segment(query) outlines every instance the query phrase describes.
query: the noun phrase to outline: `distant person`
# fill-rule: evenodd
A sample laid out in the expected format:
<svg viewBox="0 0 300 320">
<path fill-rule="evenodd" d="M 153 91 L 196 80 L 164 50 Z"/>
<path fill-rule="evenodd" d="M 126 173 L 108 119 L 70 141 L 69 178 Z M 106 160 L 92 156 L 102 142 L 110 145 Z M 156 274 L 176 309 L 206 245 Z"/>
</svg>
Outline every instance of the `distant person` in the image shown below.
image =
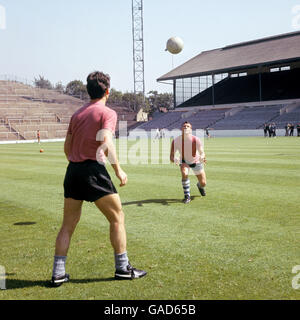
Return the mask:
<svg viewBox="0 0 300 320">
<path fill-rule="evenodd" d="M 293 136 L 294 134 L 294 124 L 290 124 L 290 136 Z"/>
<path fill-rule="evenodd" d="M 272 126 L 272 136 L 275 137 L 276 137 L 276 125 L 273 121 Z"/>
<path fill-rule="evenodd" d="M 288 136 L 289 134 L 289 128 L 290 124 L 288 123 L 287 123 L 284 128 L 285 128 L 285 136 Z"/>
<path fill-rule="evenodd" d="M 203 145 L 198 137 L 192 135 L 192 125 L 188 122 L 184 122 L 181 129 L 182 134 L 173 140 L 172 142 L 170 154 L 170 161 L 180 166 L 181 175 L 182 179 L 182 185 L 184 196 L 183 203 L 187 204 L 191 201 L 190 190 L 189 170 L 192 169 L 198 180 L 197 186 L 199 191 L 202 196 L 206 196 L 205 188 L 206 184 L 206 176 L 204 168 L 206 161 Z M 180 159 L 175 158 L 175 155 L 178 150 L 180 155 Z"/>
<path fill-rule="evenodd" d="M 300 137 L 300 121 L 297 125 L 297 136 Z"/>
<path fill-rule="evenodd" d="M 158 128 L 157 127 L 156 132 L 155 139 L 160 139 L 160 129 Z"/>
<path fill-rule="evenodd" d="M 70 280 L 65 270 L 66 259 L 72 235 L 80 219 L 83 201 L 94 202 L 97 208 L 102 212 L 109 222 L 110 226 L 110 241 L 114 250 L 115 270 L 115 279 L 133 279 L 142 277 L 146 275 L 146 271 L 134 269 L 129 262 L 126 247 L 126 234 L 124 218 L 120 197 L 105 167 L 106 157 L 108 157 L 116 176 L 120 181 L 120 187 L 127 185 L 127 175 L 122 169 L 117 158 L 115 147 L 113 143 L 113 135 L 115 131 L 117 120 L 117 115 L 115 111 L 107 107 L 106 103 L 109 96 L 110 77 L 100 72 L 92 72 L 87 79 L 87 90 L 90 97 L 90 101 L 74 113 L 70 121 L 64 146 L 64 152 L 69 162 L 64 181 L 64 216 L 61 228 L 56 239 L 55 252 L 51 284 L 54 288 Z"/>
<path fill-rule="evenodd" d="M 269 135 L 270 137 L 270 126 L 267 122 L 266 124 L 266 127 L 265 128 L 268 136 Z"/>
<path fill-rule="evenodd" d="M 165 138 L 165 130 L 163 127 L 161 130 L 161 138 Z"/>
<path fill-rule="evenodd" d="M 271 122 L 269 125 L 269 131 L 268 129 L 269 133 L 269 137 L 272 137 L 273 135 L 273 126 Z"/>
<path fill-rule="evenodd" d="M 40 143 L 40 130 L 37 130 L 37 135 L 36 133 L 37 137 L 37 141 L 39 145 Z"/>
<path fill-rule="evenodd" d="M 209 128 L 207 127 L 206 126 L 205 131 L 206 137 L 209 138 L 211 137 L 209 132 Z"/>
<path fill-rule="evenodd" d="M 268 125 L 265 123 L 264 122 L 263 129 L 264 133 L 264 137 L 267 137 L 268 135 Z"/>
</svg>

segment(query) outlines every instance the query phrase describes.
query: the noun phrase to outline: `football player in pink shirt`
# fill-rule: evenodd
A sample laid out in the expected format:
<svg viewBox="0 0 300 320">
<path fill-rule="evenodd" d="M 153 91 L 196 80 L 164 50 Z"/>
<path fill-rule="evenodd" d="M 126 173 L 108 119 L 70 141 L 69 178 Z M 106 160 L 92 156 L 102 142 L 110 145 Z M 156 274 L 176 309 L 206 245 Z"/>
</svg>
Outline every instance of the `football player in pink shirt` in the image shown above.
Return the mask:
<svg viewBox="0 0 300 320">
<path fill-rule="evenodd" d="M 132 267 L 128 259 L 126 247 L 126 234 L 123 211 L 120 198 L 114 185 L 105 167 L 107 157 L 117 177 L 120 181 L 120 187 L 125 186 L 127 182 L 127 176 L 120 166 L 113 141 L 117 120 L 117 113 L 105 105 L 109 96 L 110 76 L 97 71 L 90 74 L 87 79 L 87 90 L 91 100 L 73 114 L 71 118 L 64 146 L 64 152 L 69 162 L 64 181 L 64 215 L 62 225 L 56 240 L 51 286 L 57 287 L 69 280 L 69 276 L 65 271 L 65 264 L 72 235 L 80 219 L 83 201 L 94 202 L 96 206 L 106 217 L 110 225 L 110 241 L 114 250 L 115 266 L 115 279 L 133 279 L 145 276 L 146 272 Z"/>
<path fill-rule="evenodd" d="M 191 201 L 190 190 L 189 170 L 192 169 L 198 180 L 197 186 L 199 191 L 202 196 L 205 196 L 206 194 L 204 187 L 206 186 L 206 176 L 204 168 L 204 164 L 206 163 L 204 148 L 199 138 L 192 135 L 192 125 L 188 122 L 184 122 L 181 129 L 183 133 L 172 141 L 170 156 L 170 161 L 176 164 L 176 165 L 180 165 L 180 169 L 182 178 L 182 185 L 184 193 L 184 198 L 183 202 L 186 204 Z M 180 159 L 174 157 L 177 151 L 180 153 Z"/>
</svg>

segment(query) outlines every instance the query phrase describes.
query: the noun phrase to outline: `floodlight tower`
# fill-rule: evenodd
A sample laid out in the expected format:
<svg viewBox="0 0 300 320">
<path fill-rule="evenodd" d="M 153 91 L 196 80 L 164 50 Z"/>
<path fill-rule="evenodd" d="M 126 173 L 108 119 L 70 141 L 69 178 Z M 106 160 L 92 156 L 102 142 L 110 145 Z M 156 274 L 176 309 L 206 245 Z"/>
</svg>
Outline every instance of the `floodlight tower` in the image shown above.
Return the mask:
<svg viewBox="0 0 300 320">
<path fill-rule="evenodd" d="M 134 76 L 134 93 L 137 94 L 142 93 L 144 99 L 145 95 L 145 91 L 144 68 L 144 50 L 143 27 L 143 0 L 132 0 L 132 23 L 133 45 L 133 54 Z"/>
</svg>

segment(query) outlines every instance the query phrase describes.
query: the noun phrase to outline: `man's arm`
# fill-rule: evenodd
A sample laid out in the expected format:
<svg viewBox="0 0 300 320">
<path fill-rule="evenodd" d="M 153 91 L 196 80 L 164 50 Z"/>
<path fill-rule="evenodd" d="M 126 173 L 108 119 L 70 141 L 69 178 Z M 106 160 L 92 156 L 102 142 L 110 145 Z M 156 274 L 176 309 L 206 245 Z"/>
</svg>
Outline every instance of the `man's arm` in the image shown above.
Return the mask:
<svg viewBox="0 0 300 320">
<path fill-rule="evenodd" d="M 197 147 L 200 157 L 200 162 L 205 163 L 206 163 L 206 156 L 205 154 L 203 145 L 199 139 L 199 142 L 197 143 Z"/>
<path fill-rule="evenodd" d="M 178 158 L 175 158 L 175 147 L 174 140 L 173 140 L 171 145 L 170 156 L 170 160 L 171 162 L 177 164 L 175 165 L 179 165 L 180 162 Z"/>
<path fill-rule="evenodd" d="M 171 145 L 170 156 L 170 160 L 173 164 L 175 162 L 174 155 L 174 140 L 173 140 Z"/>
<path fill-rule="evenodd" d="M 101 141 L 102 142 L 100 146 L 100 147 L 106 154 L 109 161 L 111 165 L 114 170 L 117 177 L 120 181 L 121 182 L 120 186 L 124 186 L 127 182 L 127 177 L 126 173 L 122 170 L 118 160 L 116 151 L 115 146 L 113 142 L 112 133 L 109 129 L 103 129 L 98 132 L 97 139 L 97 141 Z"/>
<path fill-rule="evenodd" d="M 68 133 L 67 134 L 64 145 L 64 152 L 66 156 L 67 160 L 70 152 L 71 140 L 72 135 Z"/>
</svg>

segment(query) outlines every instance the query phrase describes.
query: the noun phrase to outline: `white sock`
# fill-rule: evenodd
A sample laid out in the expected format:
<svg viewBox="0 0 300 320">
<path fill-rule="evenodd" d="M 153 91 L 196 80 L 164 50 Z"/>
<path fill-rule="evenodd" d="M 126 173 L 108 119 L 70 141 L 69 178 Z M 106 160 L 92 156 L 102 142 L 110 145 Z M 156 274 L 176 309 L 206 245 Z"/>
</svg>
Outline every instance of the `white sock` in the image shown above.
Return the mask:
<svg viewBox="0 0 300 320">
<path fill-rule="evenodd" d="M 129 263 L 128 260 L 127 252 L 126 252 L 122 254 L 115 254 L 115 266 L 116 270 L 118 270 L 127 271 L 127 267 Z"/>
<path fill-rule="evenodd" d="M 54 256 L 53 271 L 52 276 L 55 277 L 61 277 L 65 275 L 65 270 L 66 256 Z"/>
</svg>

